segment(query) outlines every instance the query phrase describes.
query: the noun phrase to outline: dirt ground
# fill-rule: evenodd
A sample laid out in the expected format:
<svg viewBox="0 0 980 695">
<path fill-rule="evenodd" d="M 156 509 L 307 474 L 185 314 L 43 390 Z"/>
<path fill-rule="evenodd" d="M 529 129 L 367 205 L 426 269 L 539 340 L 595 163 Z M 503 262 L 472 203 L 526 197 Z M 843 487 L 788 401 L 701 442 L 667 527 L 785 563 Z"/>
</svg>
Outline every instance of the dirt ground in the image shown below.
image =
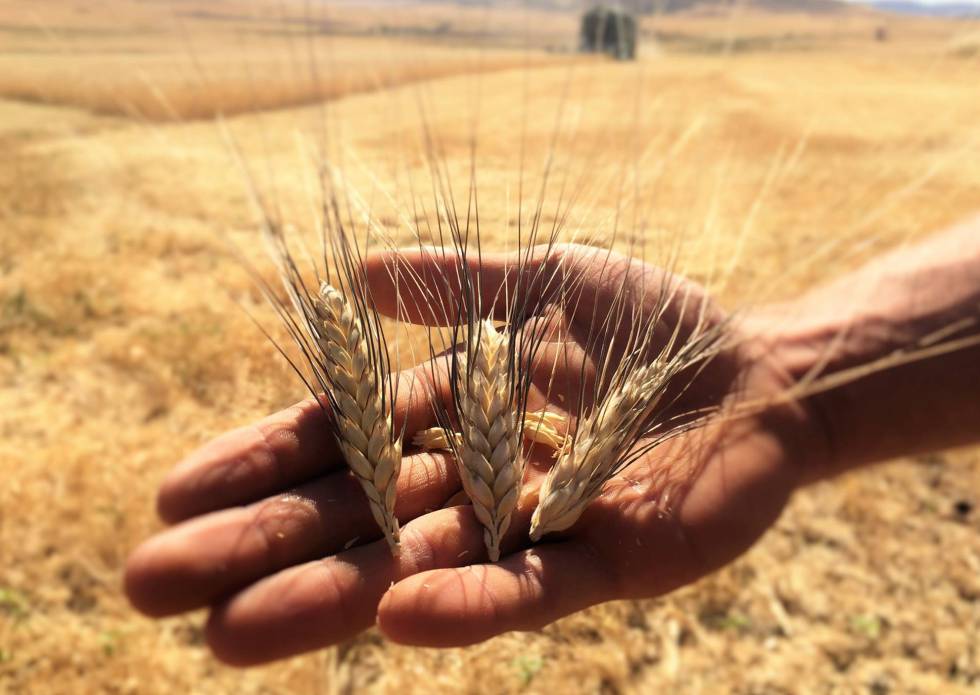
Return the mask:
<svg viewBox="0 0 980 695">
<path fill-rule="evenodd" d="M 275 332 L 275 318 L 227 247 L 229 239 L 265 268 L 237 146 L 261 193 L 279 204 L 283 220 L 302 228 L 309 219 L 308 147 L 321 137 L 324 111 L 311 102 L 324 97 L 345 180 L 389 235 L 408 242 L 402 218 L 409 182 L 429 179 L 417 150 L 423 122 L 439 136 L 447 167 L 465 181 L 471 133 L 477 133 L 482 223 L 488 245 L 512 244 L 521 175 L 534 182 L 549 151 L 578 195 L 567 234 L 597 241 L 623 201 L 622 180 L 634 190 L 628 207 L 646 220 L 623 231 L 645 234 L 651 259 L 668 244 L 679 252 L 678 268 L 710 285 L 727 307 L 748 307 L 796 294 L 882 250 L 980 210 L 980 55 L 963 49 L 976 24 L 883 18 L 859 13 L 833 18 L 800 15 L 672 16 L 645 23 L 645 49 L 636 65 L 584 59 L 557 51 L 573 20 L 558 18 L 530 50 L 514 39 L 522 15 L 455 15 L 440 5 L 390 21 L 413 32 L 378 36 L 378 18 L 351 20 L 317 38 L 325 73 L 256 100 L 239 76 L 297 74 L 308 58 L 284 55 L 307 43 L 240 31 L 243 20 L 188 19 L 185 33 L 161 30 L 155 12 L 194 4 L 118 2 L 131 30 L 106 36 L 107 16 L 67 1 L 42 11 L 16 0 L 0 16 L 0 144 L 0 513 L 0 691 L 13 693 L 656 692 L 703 693 L 970 693 L 980 686 L 980 452 L 971 449 L 894 462 L 799 491 L 775 528 L 743 558 L 711 578 L 664 598 L 600 605 L 535 633 L 506 635 L 468 649 L 430 650 L 392 646 L 374 630 L 334 649 L 243 672 L 221 666 L 202 644 L 202 613 L 154 622 L 133 612 L 121 592 L 121 569 L 128 551 L 155 530 L 154 489 L 173 463 L 211 436 L 304 397 L 302 386 L 242 308 Z M 168 78 L 167 65 L 198 55 L 210 80 Z M 283 30 L 286 3 L 261 25 Z M 213 30 L 223 50 L 199 50 Z M 71 51 L 50 38 L 74 31 Z M 882 22 L 890 27 L 889 42 L 871 38 Z M 522 169 L 518 132 L 528 144 Z"/>
</svg>

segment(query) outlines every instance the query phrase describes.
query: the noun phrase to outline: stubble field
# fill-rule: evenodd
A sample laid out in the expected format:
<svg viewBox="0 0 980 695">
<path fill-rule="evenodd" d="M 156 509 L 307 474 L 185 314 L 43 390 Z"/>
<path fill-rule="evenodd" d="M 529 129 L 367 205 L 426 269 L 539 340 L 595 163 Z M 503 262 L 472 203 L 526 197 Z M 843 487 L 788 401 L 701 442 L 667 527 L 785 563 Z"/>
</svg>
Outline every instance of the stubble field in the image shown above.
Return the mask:
<svg viewBox="0 0 980 695">
<path fill-rule="evenodd" d="M 275 319 L 228 248 L 229 238 L 262 266 L 256 221 L 234 142 L 263 195 L 278 203 L 284 223 L 309 226 L 309 152 L 329 136 L 345 181 L 388 236 L 411 243 L 402 217 L 414 186 L 430 180 L 418 148 L 423 125 L 436 134 L 447 167 L 466 188 L 471 136 L 476 133 L 481 223 L 488 244 L 512 244 L 522 180 L 536 181 L 548 152 L 576 198 L 568 232 L 601 243 L 625 197 L 645 223 L 621 223 L 621 237 L 644 234 L 650 257 L 679 244 L 682 269 L 702 281 L 721 265 L 735 270 L 717 285 L 722 303 L 733 307 L 790 297 L 876 252 L 958 220 L 980 208 L 980 54 L 969 51 L 976 23 L 889 19 L 855 12 L 839 17 L 745 13 L 722 16 L 678 15 L 650 20 L 637 64 L 587 60 L 565 50 L 574 43 L 574 16 L 432 7 L 371 14 L 340 3 L 317 33 L 303 3 L 221 3 L 219 11 L 185 2 L 33 3 L 17 0 L 0 12 L 0 391 L 0 691 L 13 693 L 504 692 L 974 692 L 980 682 L 980 512 L 980 452 L 962 451 L 893 463 L 804 490 L 758 547 L 720 574 L 666 598 L 599 606 L 533 634 L 511 634 L 464 650 L 419 650 L 390 645 L 374 631 L 332 650 L 244 672 L 221 666 L 206 651 L 200 614 L 154 622 L 136 615 L 121 593 L 121 569 L 128 551 L 155 529 L 154 490 L 170 465 L 211 436 L 304 397 L 302 386 L 242 309 L 274 329 Z M 872 40 L 881 25 L 888 25 L 888 42 Z"/>
</svg>

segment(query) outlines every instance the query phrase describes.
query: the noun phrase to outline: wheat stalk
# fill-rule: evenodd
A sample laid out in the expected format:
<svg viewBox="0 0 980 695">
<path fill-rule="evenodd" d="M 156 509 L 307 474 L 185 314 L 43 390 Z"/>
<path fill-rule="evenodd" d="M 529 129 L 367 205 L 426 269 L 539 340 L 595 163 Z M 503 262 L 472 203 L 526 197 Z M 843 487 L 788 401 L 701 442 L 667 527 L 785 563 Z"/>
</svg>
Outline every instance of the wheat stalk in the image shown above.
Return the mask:
<svg viewBox="0 0 980 695">
<path fill-rule="evenodd" d="M 274 228 L 267 236 L 290 302 L 283 302 L 256 272 L 259 286 L 276 311 L 301 354 L 299 364 L 267 333 L 275 346 L 287 360 L 329 416 L 334 435 L 345 461 L 366 494 L 371 512 L 394 555 L 399 553 L 399 525 L 394 512 L 401 463 L 402 441 L 393 426 L 393 404 L 394 396 L 384 336 L 376 315 L 365 304 L 364 295 L 352 301 L 341 291 L 324 280 L 316 293 L 308 291 L 280 232 Z"/>
<path fill-rule="evenodd" d="M 382 531 L 392 551 L 398 553 L 399 527 L 394 513 L 396 486 L 401 464 L 401 440 L 392 436 L 393 428 L 391 406 L 384 398 L 375 372 L 363 325 L 351 305 L 340 291 L 324 282 L 313 304 L 316 313 L 315 338 L 324 362 L 326 377 L 332 387 L 331 396 L 340 447 L 348 466 L 360 483 L 368 499 L 372 515 Z"/>
<path fill-rule="evenodd" d="M 514 405 L 508 339 L 496 329 L 490 320 L 478 323 L 478 337 L 471 342 L 473 354 L 463 368 L 456 368 L 457 407 L 460 430 L 456 452 L 463 487 L 472 502 L 474 512 L 484 527 L 484 539 L 491 562 L 499 560 L 501 538 L 508 528 L 519 498 L 524 469 L 524 461 L 520 449 L 520 415 Z"/>
</svg>

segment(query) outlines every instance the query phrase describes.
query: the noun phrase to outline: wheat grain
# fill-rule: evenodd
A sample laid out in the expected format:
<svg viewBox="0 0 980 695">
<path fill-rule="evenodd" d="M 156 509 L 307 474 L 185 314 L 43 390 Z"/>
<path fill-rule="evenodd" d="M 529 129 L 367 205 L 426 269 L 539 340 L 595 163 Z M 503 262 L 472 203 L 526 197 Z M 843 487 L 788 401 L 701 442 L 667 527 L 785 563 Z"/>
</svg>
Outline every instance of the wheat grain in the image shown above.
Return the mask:
<svg viewBox="0 0 980 695">
<path fill-rule="evenodd" d="M 523 432 L 525 438 L 536 443 L 542 444 L 559 451 L 565 447 L 566 439 L 562 431 L 567 429 L 568 420 L 567 416 L 545 410 L 526 413 Z"/>
<path fill-rule="evenodd" d="M 435 427 L 417 431 L 413 437 L 412 442 L 414 446 L 427 451 L 436 450 L 455 450 L 461 443 L 461 435 L 457 432 L 452 433 L 452 444 L 448 435 L 441 427 Z"/>
<path fill-rule="evenodd" d="M 472 502 L 475 514 L 484 526 L 484 539 L 491 562 L 499 560 L 501 538 L 508 528 L 519 498 L 524 469 L 524 463 L 519 441 L 520 427 L 518 409 L 514 407 L 508 340 L 488 320 L 478 324 L 478 337 L 471 341 L 472 361 L 467 360 L 466 368 L 457 368 L 458 415 L 461 432 L 456 453 L 463 487 Z"/>
<path fill-rule="evenodd" d="M 561 433 L 567 426 L 568 417 L 546 410 L 527 412 L 522 430 L 524 438 L 533 442 L 542 444 L 558 451 L 565 446 L 565 436 Z M 460 439 L 459 433 L 453 433 L 454 445 L 451 445 L 444 429 L 440 427 L 436 427 L 417 431 L 412 440 L 413 445 L 424 450 L 452 450 L 459 445 Z"/>
<path fill-rule="evenodd" d="M 331 397 L 339 444 L 346 462 L 367 495 L 372 515 L 384 534 L 386 540 L 394 553 L 398 551 L 399 527 L 394 513 L 396 486 L 401 464 L 401 440 L 393 435 L 391 404 L 384 400 L 361 321 L 341 291 L 324 282 L 313 304 L 316 314 L 315 331 L 317 345 L 324 360 L 325 374 L 331 386 Z"/>
</svg>

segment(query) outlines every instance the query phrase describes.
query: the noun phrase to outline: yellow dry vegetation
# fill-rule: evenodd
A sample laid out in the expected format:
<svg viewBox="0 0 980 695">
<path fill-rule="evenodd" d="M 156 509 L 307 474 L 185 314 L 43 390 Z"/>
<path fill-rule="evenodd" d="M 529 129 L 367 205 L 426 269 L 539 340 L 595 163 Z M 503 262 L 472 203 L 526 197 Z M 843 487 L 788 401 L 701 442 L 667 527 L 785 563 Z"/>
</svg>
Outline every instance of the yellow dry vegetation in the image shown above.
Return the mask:
<svg viewBox="0 0 980 695">
<path fill-rule="evenodd" d="M 980 514 L 955 512 L 957 501 L 978 501 L 980 457 L 975 450 L 902 462 L 811 488 L 798 495 L 776 528 L 743 559 L 704 582 L 666 598 L 598 606 L 534 634 L 510 634 L 469 649 L 442 651 L 393 647 L 372 631 L 339 648 L 242 673 L 217 664 L 202 643 L 202 614 L 152 622 L 133 613 L 120 591 L 121 568 L 128 551 L 160 526 L 153 510 L 155 487 L 173 462 L 210 437 L 305 396 L 301 385 L 247 316 L 276 332 L 275 319 L 226 245 L 229 238 L 265 270 L 244 173 L 228 145 L 235 142 L 262 195 L 275 202 L 285 223 L 310 226 L 310 158 L 327 136 L 346 185 L 389 236 L 408 243 L 411 193 L 430 180 L 419 148 L 423 124 L 436 136 L 444 163 L 465 193 L 471 137 L 476 133 L 481 223 L 487 244 L 507 246 L 536 193 L 519 205 L 518 190 L 536 190 L 546 154 L 555 154 L 544 222 L 556 219 L 557 181 L 574 201 L 567 234 L 606 244 L 620 209 L 643 214 L 619 224 L 618 242 L 641 236 L 652 259 L 679 246 L 679 267 L 713 284 L 730 307 L 790 296 L 883 248 L 952 222 L 980 207 L 980 67 L 975 56 L 947 49 L 970 25 L 849 13 L 840 16 L 692 14 L 656 18 L 644 24 L 645 50 L 637 65 L 585 60 L 519 45 L 566 46 L 575 18 L 540 13 L 529 31 L 521 11 L 482 14 L 439 6 L 369 15 L 342 4 L 333 9 L 346 28 L 314 37 L 320 81 L 311 88 L 304 2 L 8 2 L 0 10 L 0 466 L 0 691 L 58 693 L 481 692 L 640 692 L 972 692 L 980 681 Z M 330 105 L 259 111 L 324 97 Z M 236 113 L 221 126 L 185 118 Z M 889 41 L 872 38 L 881 24 L 889 25 Z"/>
<path fill-rule="evenodd" d="M 263 2 L 234 1 L 222 3 L 114 0 L 109 8 L 81 0 L 58 0 L 40 7 L 32 0 L 12 0 L 0 9 L 0 76 L 0 95 L 24 101 L 78 106 L 96 113 L 123 115 L 149 121 L 194 119 L 312 102 L 437 77 L 559 62 L 561 57 L 541 51 L 525 52 L 513 22 L 494 21 L 495 14 L 455 11 L 437 5 L 417 11 L 407 8 L 362 7 L 355 3 Z M 536 32 L 538 42 L 548 34 Z"/>
</svg>

